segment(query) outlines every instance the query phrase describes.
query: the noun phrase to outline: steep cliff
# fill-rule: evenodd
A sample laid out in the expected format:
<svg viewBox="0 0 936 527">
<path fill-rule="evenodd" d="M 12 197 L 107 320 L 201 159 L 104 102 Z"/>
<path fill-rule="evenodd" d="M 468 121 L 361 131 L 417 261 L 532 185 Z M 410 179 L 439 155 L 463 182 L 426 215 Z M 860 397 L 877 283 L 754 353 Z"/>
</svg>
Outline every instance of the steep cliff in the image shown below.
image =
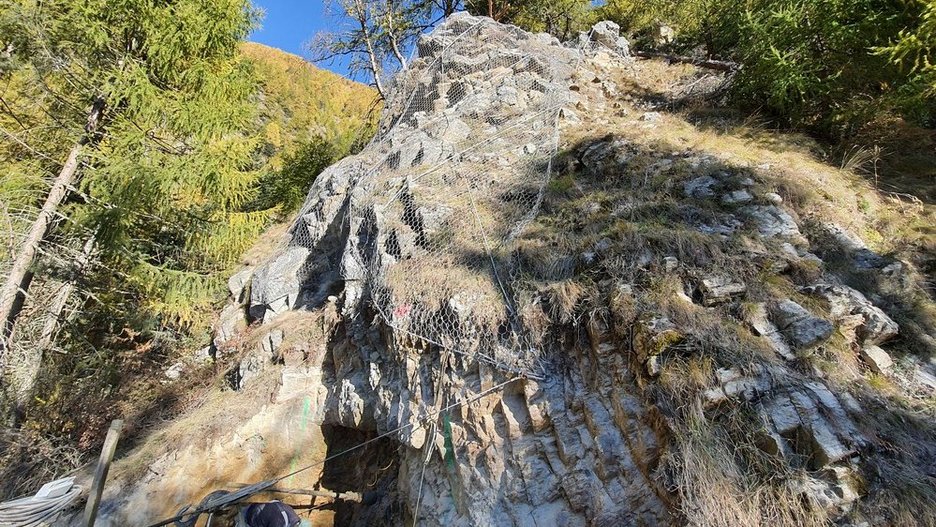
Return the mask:
<svg viewBox="0 0 936 527">
<path fill-rule="evenodd" d="M 603 23 L 570 44 L 460 13 L 420 40 L 417 59 L 398 79 L 375 138 L 360 154 L 342 160 L 319 176 L 286 240 L 262 266 L 246 269 L 231 279 L 232 302 L 222 314 L 214 347 L 217 357 L 238 356 L 230 382 L 266 405 L 239 410 L 243 419 L 213 448 L 194 446 L 158 458 L 159 469 L 111 496 L 112 517 L 153 520 L 234 477 L 268 478 L 299 471 L 304 484 L 364 493 L 362 501 L 342 500 L 329 518 L 342 525 L 827 525 L 932 525 L 936 522 L 933 405 L 934 305 L 912 263 L 879 253 L 884 237 L 909 223 L 903 204 L 882 198 L 857 177 L 823 165 L 801 149 L 745 137 L 686 109 L 698 92 L 713 93 L 723 78 L 685 66 L 633 62 L 614 25 Z M 210 460 L 194 473 L 183 467 L 200 456 Z M 249 461 L 231 469 L 234 449 Z M 873 247 L 853 233 L 876 234 Z"/>
</svg>

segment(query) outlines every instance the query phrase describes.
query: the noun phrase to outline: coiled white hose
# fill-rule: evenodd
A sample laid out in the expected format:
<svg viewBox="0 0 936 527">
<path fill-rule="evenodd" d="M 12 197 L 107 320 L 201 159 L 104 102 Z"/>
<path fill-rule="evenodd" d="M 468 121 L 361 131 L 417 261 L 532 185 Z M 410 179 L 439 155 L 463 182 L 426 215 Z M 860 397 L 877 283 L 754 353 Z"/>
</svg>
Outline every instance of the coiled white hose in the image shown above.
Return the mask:
<svg viewBox="0 0 936 527">
<path fill-rule="evenodd" d="M 67 478 L 52 482 L 43 487 L 36 495 L 0 503 L 0 527 L 36 527 L 48 524 L 62 511 L 78 498 L 82 491 L 81 487 L 74 484 L 74 478 Z"/>
</svg>

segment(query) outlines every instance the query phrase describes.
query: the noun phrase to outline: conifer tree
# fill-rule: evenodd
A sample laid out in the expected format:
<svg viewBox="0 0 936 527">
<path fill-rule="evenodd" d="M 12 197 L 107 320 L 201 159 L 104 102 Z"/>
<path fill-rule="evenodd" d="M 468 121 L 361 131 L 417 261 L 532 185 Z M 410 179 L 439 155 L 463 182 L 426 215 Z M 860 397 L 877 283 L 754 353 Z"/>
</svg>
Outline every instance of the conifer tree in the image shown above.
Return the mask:
<svg viewBox="0 0 936 527">
<path fill-rule="evenodd" d="M 238 45 L 250 31 L 256 15 L 247 0 L 0 0 L 1 51 L 0 74 L 39 92 L 28 108 L 41 116 L 41 127 L 58 129 L 39 146 L 5 125 L 15 121 L 15 112 L 0 109 L 5 144 L 18 145 L 17 162 L 64 174 L 43 197 L 47 206 L 34 219 L 26 243 L 12 248 L 11 260 L 27 275 L 33 272 L 36 250 L 50 232 L 86 240 L 93 231 L 98 274 L 91 286 L 99 288 L 98 302 L 116 302 L 153 327 L 185 328 L 204 319 L 208 304 L 222 288 L 221 275 L 268 224 L 276 209 L 255 209 L 262 159 L 257 153 L 254 94 L 258 85 L 249 65 L 239 57 Z M 28 280 L 13 278 L 12 290 L 28 288 Z M 69 220 L 56 223 L 51 217 Z"/>
</svg>

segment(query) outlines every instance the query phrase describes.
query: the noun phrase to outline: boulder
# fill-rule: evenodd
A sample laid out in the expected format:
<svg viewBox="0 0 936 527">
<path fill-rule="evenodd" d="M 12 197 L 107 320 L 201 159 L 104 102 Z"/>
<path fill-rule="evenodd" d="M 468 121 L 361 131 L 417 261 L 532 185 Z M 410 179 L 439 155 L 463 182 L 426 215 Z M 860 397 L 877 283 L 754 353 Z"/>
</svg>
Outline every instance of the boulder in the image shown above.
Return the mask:
<svg viewBox="0 0 936 527">
<path fill-rule="evenodd" d="M 690 197 L 703 199 L 715 196 L 712 187 L 719 183 L 717 180 L 711 176 L 701 176 L 686 182 L 683 187 L 685 195 Z"/>
<path fill-rule="evenodd" d="M 245 267 L 233 275 L 228 280 L 228 288 L 231 298 L 234 302 L 241 303 L 245 301 L 244 294 L 246 288 L 250 283 L 253 272 L 253 267 Z"/>
<path fill-rule="evenodd" d="M 844 411 L 838 401 L 825 387 L 820 385 L 811 392 L 805 390 L 795 389 L 779 393 L 764 402 L 762 408 L 773 429 L 782 440 L 778 446 L 766 441 L 766 446 L 783 452 L 789 448 L 804 459 L 808 460 L 811 468 L 818 469 L 841 460 L 856 451 L 851 445 L 863 443 L 863 438 L 859 437 L 854 424 Z"/>
<path fill-rule="evenodd" d="M 220 315 L 218 323 L 215 329 L 215 335 L 213 342 L 216 349 L 220 348 L 237 334 L 245 329 L 248 325 L 245 311 L 242 305 L 235 304 L 229 304 L 225 306 Z"/>
<path fill-rule="evenodd" d="M 834 224 L 825 224 L 823 227 L 827 235 L 839 246 L 840 250 L 850 257 L 853 263 L 857 269 L 862 270 L 878 269 L 886 266 L 889 262 L 883 257 L 872 250 L 856 235 L 840 225 Z"/>
<path fill-rule="evenodd" d="M 893 365 L 893 361 L 888 353 L 876 345 L 870 344 L 859 349 L 859 354 L 862 359 L 874 373 L 882 374 L 889 372 Z"/>
<path fill-rule="evenodd" d="M 184 362 L 180 362 L 173 364 L 170 368 L 166 369 L 164 373 L 167 378 L 174 381 L 180 379 L 186 368 Z"/>
<path fill-rule="evenodd" d="M 797 358 L 775 324 L 770 321 L 765 303 L 753 303 L 745 312 L 745 319 L 752 329 L 754 333 L 765 338 L 777 354 L 787 360 L 793 360 Z"/>
<path fill-rule="evenodd" d="M 805 244 L 805 239 L 799 229 L 797 224 L 790 214 L 774 205 L 751 205 L 744 207 L 740 210 L 754 226 L 760 235 L 766 238 L 778 237 L 787 238 Z"/>
<path fill-rule="evenodd" d="M 620 36 L 620 26 L 612 21 L 605 20 L 597 23 L 592 27 L 590 32 L 586 34 L 586 38 L 598 45 L 611 51 L 622 57 L 630 57 L 630 50 L 629 43 L 625 37 Z"/>
<path fill-rule="evenodd" d="M 676 257 L 672 256 L 667 256 L 663 258 L 663 265 L 665 272 L 670 273 L 676 271 L 679 265 L 679 261 Z"/>
<path fill-rule="evenodd" d="M 834 326 L 829 322 L 813 315 L 800 305 L 789 299 L 777 303 L 771 311 L 771 319 L 795 349 L 808 349 L 820 344 L 829 338 L 834 330 Z"/>
<path fill-rule="evenodd" d="M 770 192 L 765 194 L 764 193 L 764 198 L 771 204 L 775 206 L 780 206 L 783 202 L 783 198 L 777 193 Z"/>
<path fill-rule="evenodd" d="M 833 318 L 845 325 L 854 327 L 859 343 L 870 345 L 877 345 L 897 335 L 900 327 L 890 317 L 879 308 L 875 306 L 859 291 L 844 285 L 818 284 L 801 289 L 806 293 L 822 297 L 828 302 Z"/>
<path fill-rule="evenodd" d="M 722 203 L 727 205 L 740 204 L 751 202 L 753 200 L 753 196 L 746 190 L 736 190 L 722 195 L 721 200 Z"/>
<path fill-rule="evenodd" d="M 720 276 L 712 276 L 701 280 L 699 287 L 702 298 L 703 305 L 708 306 L 712 306 L 728 302 L 737 297 L 743 296 L 746 291 L 746 287 L 743 283 L 735 282 L 730 277 Z"/>
<path fill-rule="evenodd" d="M 296 244 L 278 253 L 277 257 L 262 267 L 253 275 L 250 290 L 251 317 L 256 318 L 263 318 L 267 310 L 271 310 L 276 314 L 288 310 L 297 298 L 304 284 L 306 265 L 311 253 L 308 248 Z"/>
<path fill-rule="evenodd" d="M 663 46 L 672 43 L 676 37 L 676 31 L 671 26 L 661 23 L 653 24 L 652 31 L 652 40 L 656 46 Z"/>
<path fill-rule="evenodd" d="M 675 325 L 667 318 L 662 316 L 646 316 L 637 321 L 634 331 L 632 343 L 638 363 L 643 364 L 651 357 L 661 353 L 670 346 L 680 341 L 683 337 L 682 333 L 677 330 Z"/>
</svg>

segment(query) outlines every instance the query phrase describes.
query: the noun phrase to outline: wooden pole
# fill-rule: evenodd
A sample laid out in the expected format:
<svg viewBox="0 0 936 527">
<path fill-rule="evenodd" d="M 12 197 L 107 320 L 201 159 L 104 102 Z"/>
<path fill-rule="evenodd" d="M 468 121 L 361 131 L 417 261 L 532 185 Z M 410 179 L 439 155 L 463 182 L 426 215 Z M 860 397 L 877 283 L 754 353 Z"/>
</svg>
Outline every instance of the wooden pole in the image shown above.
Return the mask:
<svg viewBox="0 0 936 527">
<path fill-rule="evenodd" d="M 655 58 L 664 59 L 671 62 L 686 63 L 699 67 L 728 72 L 735 71 L 741 68 L 738 63 L 709 59 L 700 59 L 657 52 L 645 51 L 633 51 L 634 55 L 641 58 Z"/>
<path fill-rule="evenodd" d="M 123 424 L 123 420 L 117 419 L 112 422 L 106 436 L 104 444 L 95 472 L 90 492 L 84 514 L 84 523 L 85 527 L 93 527 L 102 495 L 104 486 L 112 459 L 114 455 Z"/>
<path fill-rule="evenodd" d="M 342 500 L 358 502 L 362 502 L 362 494 L 354 492 L 337 492 L 328 490 L 294 489 L 277 487 L 273 486 L 266 489 L 262 492 L 281 493 L 285 494 L 304 495 L 318 497 L 330 498 L 334 500 Z M 242 483 L 234 483 L 229 486 L 236 488 L 243 488 L 250 485 Z"/>
</svg>

